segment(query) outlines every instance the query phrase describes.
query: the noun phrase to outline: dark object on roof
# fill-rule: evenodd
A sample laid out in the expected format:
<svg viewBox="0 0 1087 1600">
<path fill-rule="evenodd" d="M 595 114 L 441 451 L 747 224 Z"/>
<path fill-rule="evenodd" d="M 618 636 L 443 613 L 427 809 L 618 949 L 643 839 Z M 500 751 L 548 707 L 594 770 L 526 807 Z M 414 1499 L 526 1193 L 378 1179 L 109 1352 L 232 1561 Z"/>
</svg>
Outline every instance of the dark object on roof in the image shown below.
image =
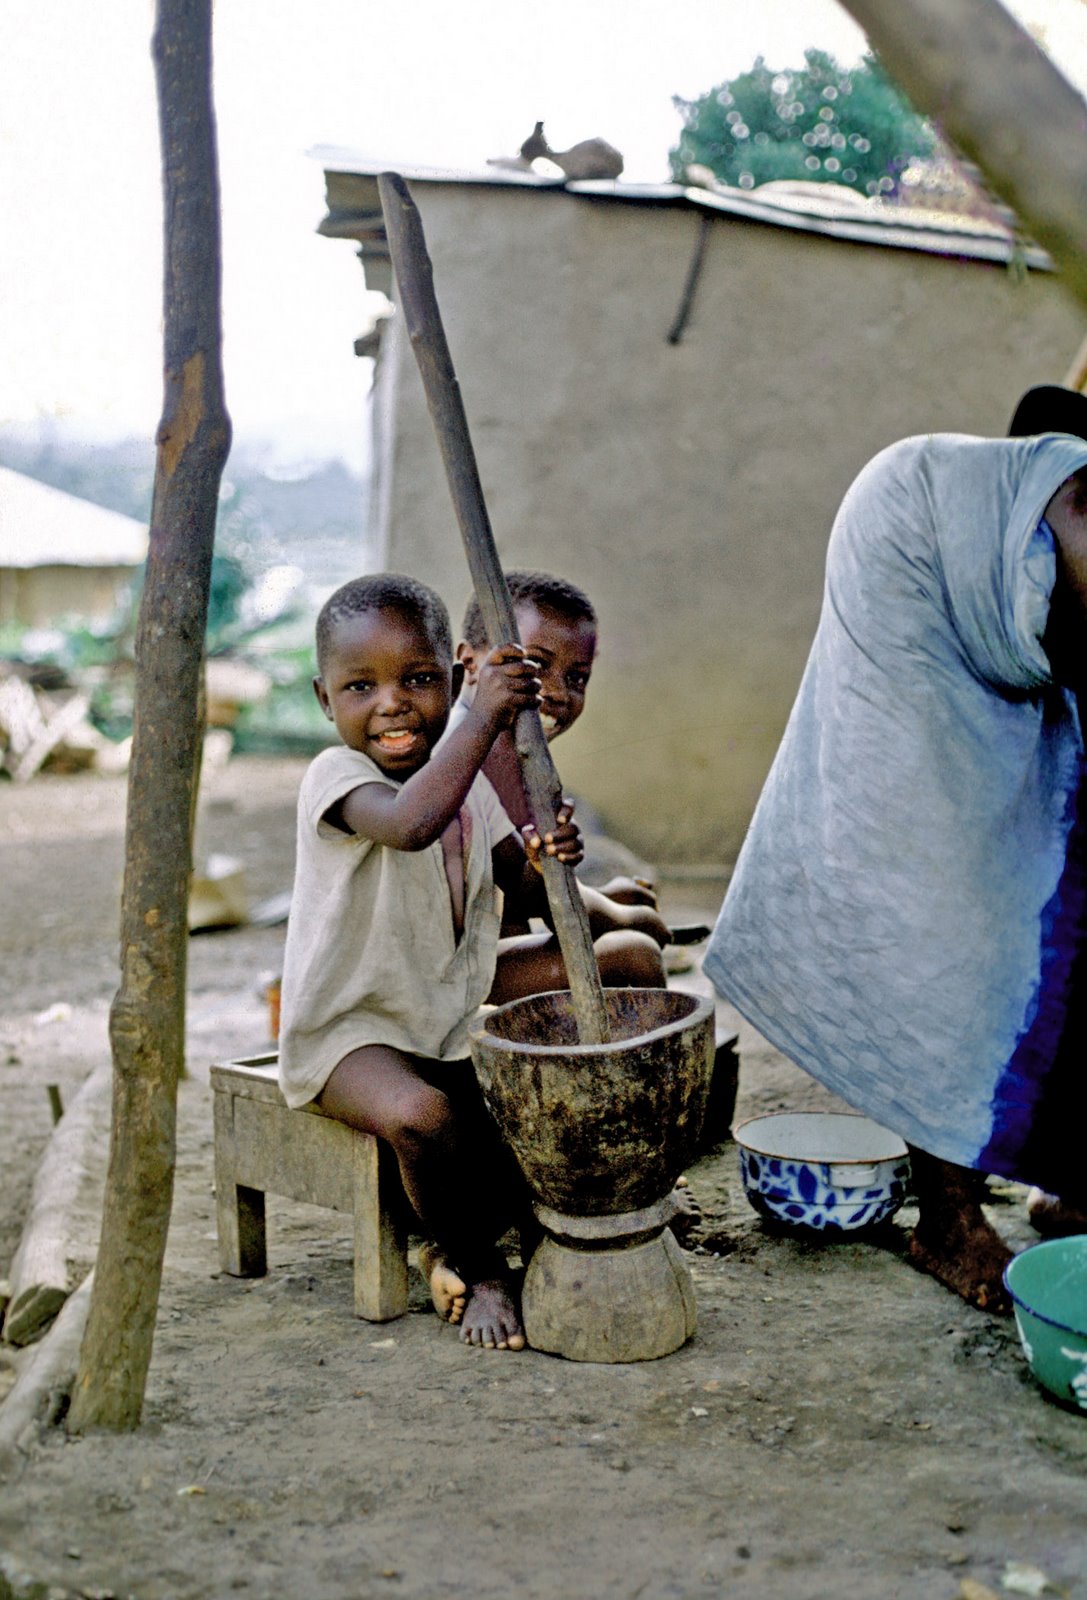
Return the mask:
<svg viewBox="0 0 1087 1600">
<path fill-rule="evenodd" d="M 520 156 L 527 167 L 537 158 L 546 158 L 559 167 L 568 179 L 575 181 L 595 179 L 617 179 L 623 170 L 624 162 L 622 154 L 605 140 L 599 137 L 581 141 L 564 151 L 558 152 L 551 149 L 544 136 L 542 122 L 537 122 L 532 135 L 521 145 Z"/>
<path fill-rule="evenodd" d="M 1043 385 L 1030 388 L 1019 401 L 1008 429 L 1009 437 L 1020 437 L 1052 432 L 1066 433 L 1087 440 L 1087 395 L 1058 385 Z"/>
</svg>

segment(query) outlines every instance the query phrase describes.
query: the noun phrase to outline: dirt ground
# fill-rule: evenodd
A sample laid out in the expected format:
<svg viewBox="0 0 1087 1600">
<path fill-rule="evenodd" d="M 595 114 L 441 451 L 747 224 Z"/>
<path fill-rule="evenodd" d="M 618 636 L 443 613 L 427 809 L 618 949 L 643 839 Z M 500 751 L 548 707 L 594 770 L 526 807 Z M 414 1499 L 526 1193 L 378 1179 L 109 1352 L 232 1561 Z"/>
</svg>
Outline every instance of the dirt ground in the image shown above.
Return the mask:
<svg viewBox="0 0 1087 1600">
<path fill-rule="evenodd" d="M 202 934 L 190 941 L 190 1077 L 181 1088 L 177 1194 L 143 1427 L 134 1435 L 69 1440 L 55 1427 L 34 1444 L 0 1489 L 0 1600 L 12 1594 L 190 1600 L 240 1594 L 260 1600 L 454 1596 L 646 1600 L 738 1593 L 781 1600 L 938 1600 L 1012 1592 L 1087 1597 L 1087 1420 L 1046 1400 L 1029 1378 L 1012 1325 L 969 1309 L 903 1262 L 909 1207 L 877 1242 L 823 1243 L 769 1232 L 744 1202 L 731 1143 L 690 1173 L 706 1217 L 700 1246 L 690 1255 L 698 1299 L 699 1333 L 683 1351 L 658 1362 L 616 1367 L 569 1364 L 543 1355 L 470 1352 L 429 1311 L 417 1278 L 408 1316 L 378 1327 L 352 1317 L 349 1220 L 269 1198 L 269 1276 L 248 1282 L 218 1275 L 208 1063 L 265 1047 L 268 1026 L 260 975 L 277 969 L 283 929 Z M 117 899 L 122 857 L 123 782 L 82 776 L 0 787 L 0 934 L 4 995 L 0 1024 L 0 1274 L 12 1255 L 51 1120 L 45 1084 L 58 1083 L 66 1100 L 107 1051 L 106 1013 L 116 982 Z M 298 762 L 235 761 L 213 780 L 203 802 L 199 845 L 242 858 L 254 900 L 289 884 Z M 738 1113 L 829 1104 L 826 1094 L 744 1028 Z M 993 1185 L 992 1217 L 1016 1248 L 1031 1242 L 1020 1189 Z M 90 1193 L 73 1248 L 73 1281 L 93 1259 L 96 1228 Z M 698 895 L 666 887 L 666 914 L 712 913 L 717 890 Z M 0 1391 L 27 1355 L 0 1344 Z"/>
</svg>

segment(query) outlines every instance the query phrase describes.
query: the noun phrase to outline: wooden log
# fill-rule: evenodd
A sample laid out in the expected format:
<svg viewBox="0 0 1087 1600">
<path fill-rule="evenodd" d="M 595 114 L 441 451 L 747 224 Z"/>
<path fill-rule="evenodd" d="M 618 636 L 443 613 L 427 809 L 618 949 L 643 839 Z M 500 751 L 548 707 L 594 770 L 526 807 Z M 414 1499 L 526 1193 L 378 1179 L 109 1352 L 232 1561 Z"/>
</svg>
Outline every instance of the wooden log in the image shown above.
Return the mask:
<svg viewBox="0 0 1087 1600">
<path fill-rule="evenodd" d="M 34 1180 L 27 1217 L 11 1269 L 11 1297 L 4 1320 L 3 1339 L 12 1345 L 26 1345 L 41 1337 L 69 1296 L 68 1258 L 72 1231 L 72 1216 L 89 1171 L 89 1152 L 104 1141 L 108 1128 L 111 1069 L 107 1061 L 91 1073 L 52 1132 Z"/>
<path fill-rule="evenodd" d="M 31 687 L 18 677 L 10 676 L 0 679 L 0 730 L 5 736 L 5 748 L 0 759 L 0 763 L 10 774 L 21 756 L 44 731 L 47 724 L 37 697 Z"/>
<path fill-rule="evenodd" d="M 6 748 L 0 757 L 0 767 L 6 768 L 15 782 L 24 782 L 33 777 L 57 747 L 65 742 L 71 734 L 84 725 L 90 701 L 86 694 L 78 691 L 59 705 L 51 696 L 35 692 L 31 686 L 15 676 L 0 679 L 0 729 L 6 736 Z"/>
<path fill-rule="evenodd" d="M 74 1379 L 90 1301 L 93 1271 L 66 1303 L 51 1330 L 35 1348 L 23 1366 L 14 1385 L 0 1407 L 0 1473 L 7 1471 L 29 1444 L 39 1426 L 54 1421 Z"/>
<path fill-rule="evenodd" d="M 21 754 L 12 769 L 13 781 L 25 782 L 34 776 L 55 748 L 62 743 L 66 736 L 83 722 L 90 705 L 89 696 L 81 693 L 75 695 L 49 717 L 41 731 Z"/>
<path fill-rule="evenodd" d="M 402 314 L 421 374 L 488 639 L 492 646 L 520 642 L 512 603 L 492 533 L 466 417 L 433 286 L 432 268 L 417 210 L 399 173 L 384 173 L 378 182 Z M 608 1041 L 607 1015 L 587 915 L 573 870 L 552 858 L 542 858 L 544 882 L 570 988 L 580 1039 L 587 1044 Z M 562 800 L 561 788 L 537 710 L 524 710 L 517 717 L 514 736 L 534 819 L 541 833 L 553 825 Z"/>
</svg>

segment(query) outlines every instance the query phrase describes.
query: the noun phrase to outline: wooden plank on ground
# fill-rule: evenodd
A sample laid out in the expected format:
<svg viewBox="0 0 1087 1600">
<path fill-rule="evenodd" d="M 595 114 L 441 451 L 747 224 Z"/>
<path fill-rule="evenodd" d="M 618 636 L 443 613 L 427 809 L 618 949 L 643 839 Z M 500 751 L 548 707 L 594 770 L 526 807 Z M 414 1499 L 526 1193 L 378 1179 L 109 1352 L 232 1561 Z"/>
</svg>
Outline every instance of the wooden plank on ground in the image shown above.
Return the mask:
<svg viewBox="0 0 1087 1600">
<path fill-rule="evenodd" d="M 23 1365 L 15 1384 L 0 1407 L 0 1475 L 8 1468 L 30 1441 L 37 1427 L 53 1422 L 74 1380 L 90 1297 L 93 1270 L 64 1306 L 54 1325 Z"/>
<path fill-rule="evenodd" d="M 107 1061 L 90 1074 L 53 1131 L 34 1180 L 28 1213 L 10 1272 L 11 1297 L 3 1324 L 3 1340 L 14 1345 L 25 1345 L 39 1338 L 56 1316 L 69 1294 L 68 1255 L 72 1231 L 72 1219 L 87 1172 L 92 1141 L 100 1146 L 108 1130 L 111 1068 Z"/>
</svg>

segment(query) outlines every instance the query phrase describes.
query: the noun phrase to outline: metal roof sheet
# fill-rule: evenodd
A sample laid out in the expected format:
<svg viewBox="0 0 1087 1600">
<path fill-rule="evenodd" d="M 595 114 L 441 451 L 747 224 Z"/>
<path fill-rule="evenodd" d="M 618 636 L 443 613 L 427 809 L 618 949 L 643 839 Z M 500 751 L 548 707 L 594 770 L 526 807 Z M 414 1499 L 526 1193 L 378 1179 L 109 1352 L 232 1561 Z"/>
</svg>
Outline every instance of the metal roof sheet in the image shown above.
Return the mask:
<svg viewBox="0 0 1087 1600">
<path fill-rule="evenodd" d="M 790 193 L 774 185 L 751 190 L 721 186 L 713 190 L 674 184 L 625 183 L 622 179 L 573 181 L 495 165 L 467 170 L 391 162 L 340 146 L 316 146 L 308 152 L 328 172 L 375 178 L 382 172 L 395 169 L 411 182 L 561 190 L 584 198 L 610 202 L 689 206 L 764 224 L 841 240 L 976 260 L 1006 262 L 1015 259 L 1034 269 L 1053 270 L 1051 258 L 1035 244 L 1017 242 L 1013 232 L 998 222 L 963 214 L 888 204 L 884 201 L 837 197 L 835 185 L 825 185 L 827 197 L 807 192 Z M 332 207 L 320 231 L 333 235 L 351 228 L 347 218 Z M 375 185 L 374 205 L 379 218 Z"/>
<path fill-rule="evenodd" d="M 148 529 L 138 521 L 9 469 L 0 467 L 0 567 L 28 569 L 45 566 L 109 567 L 138 567 L 147 552 Z"/>
</svg>

